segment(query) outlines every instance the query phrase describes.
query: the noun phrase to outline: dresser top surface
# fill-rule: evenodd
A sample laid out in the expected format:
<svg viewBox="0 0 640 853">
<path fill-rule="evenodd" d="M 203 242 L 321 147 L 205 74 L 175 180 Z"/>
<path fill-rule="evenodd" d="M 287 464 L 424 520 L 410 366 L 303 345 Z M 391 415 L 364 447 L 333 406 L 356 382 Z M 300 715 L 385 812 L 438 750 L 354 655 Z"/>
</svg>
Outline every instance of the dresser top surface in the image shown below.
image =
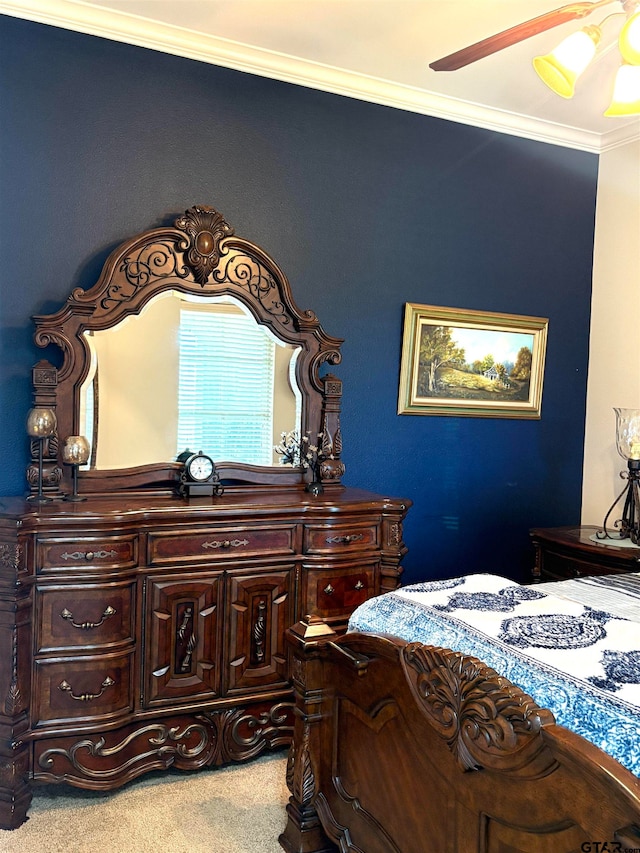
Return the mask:
<svg viewBox="0 0 640 853">
<path fill-rule="evenodd" d="M 128 520 L 165 519 L 169 516 L 175 521 L 188 516 L 189 520 L 220 521 L 240 515 L 262 516 L 269 517 L 279 513 L 293 514 L 303 518 L 336 513 L 352 512 L 356 513 L 379 512 L 384 509 L 404 511 L 412 505 L 410 500 L 391 497 L 359 489 L 349 488 L 328 489 L 318 497 L 299 489 L 270 489 L 256 488 L 255 490 L 229 491 L 219 497 L 184 498 L 167 495 L 125 495 L 90 497 L 78 503 L 59 499 L 44 503 L 34 503 L 18 497 L 0 498 L 0 518 L 19 520 L 25 526 L 36 526 L 40 524 L 89 522 L 93 519 Z"/>
</svg>

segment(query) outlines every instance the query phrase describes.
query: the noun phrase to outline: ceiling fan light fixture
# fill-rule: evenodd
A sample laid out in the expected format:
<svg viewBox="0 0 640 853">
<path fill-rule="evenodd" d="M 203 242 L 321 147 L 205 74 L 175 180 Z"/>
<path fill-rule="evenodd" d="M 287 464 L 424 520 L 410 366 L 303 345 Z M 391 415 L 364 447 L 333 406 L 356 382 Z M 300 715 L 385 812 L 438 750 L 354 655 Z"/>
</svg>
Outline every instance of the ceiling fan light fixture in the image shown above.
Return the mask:
<svg viewBox="0 0 640 853">
<path fill-rule="evenodd" d="M 623 64 L 619 69 L 616 76 L 611 104 L 603 114 L 608 117 L 616 117 L 640 114 L 640 65 Z"/>
<path fill-rule="evenodd" d="M 637 11 L 627 20 L 621 30 L 619 37 L 619 48 L 625 62 L 634 65 L 640 64 L 640 11 Z"/>
<path fill-rule="evenodd" d="M 545 56 L 538 56 L 533 59 L 533 65 L 536 72 L 543 82 L 557 94 L 565 98 L 571 98 L 575 90 L 575 82 L 584 71 L 595 56 L 596 49 L 601 37 L 601 30 L 595 26 L 587 26 L 565 38 L 555 49 Z"/>
</svg>

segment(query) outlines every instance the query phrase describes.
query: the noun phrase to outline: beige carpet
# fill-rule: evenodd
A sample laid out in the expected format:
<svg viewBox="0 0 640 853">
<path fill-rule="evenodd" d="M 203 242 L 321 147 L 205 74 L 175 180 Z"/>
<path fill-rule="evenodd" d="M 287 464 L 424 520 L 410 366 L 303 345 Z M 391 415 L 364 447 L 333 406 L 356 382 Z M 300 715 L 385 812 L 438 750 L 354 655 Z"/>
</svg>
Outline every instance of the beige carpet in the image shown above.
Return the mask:
<svg viewBox="0 0 640 853">
<path fill-rule="evenodd" d="M 101 794 L 55 785 L 35 788 L 29 821 L 13 831 L 0 831 L 0 851 L 10 853 L 196 853 L 283 853 L 277 839 L 286 824 L 285 808 L 289 795 L 285 780 L 286 752 L 278 752 L 244 764 L 187 773 L 171 771 L 152 773 L 114 792 Z"/>
</svg>

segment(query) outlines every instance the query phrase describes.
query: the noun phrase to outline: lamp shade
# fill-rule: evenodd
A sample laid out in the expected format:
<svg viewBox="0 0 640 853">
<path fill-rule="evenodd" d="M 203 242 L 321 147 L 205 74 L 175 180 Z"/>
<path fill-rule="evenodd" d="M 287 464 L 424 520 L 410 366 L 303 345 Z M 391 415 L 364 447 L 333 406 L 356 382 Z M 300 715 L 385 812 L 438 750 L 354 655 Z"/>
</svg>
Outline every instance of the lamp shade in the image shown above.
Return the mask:
<svg viewBox="0 0 640 853">
<path fill-rule="evenodd" d="M 67 437 L 64 444 L 62 453 L 64 462 L 68 464 L 79 465 L 83 465 L 88 461 L 90 452 L 90 446 L 88 441 L 84 436 L 79 435 Z"/>
<path fill-rule="evenodd" d="M 640 64 L 640 12 L 635 12 L 626 22 L 621 30 L 619 38 L 619 48 L 623 58 L 628 63 L 634 65 Z"/>
<path fill-rule="evenodd" d="M 618 70 L 614 85 L 614 90 L 611 104 L 604 113 L 605 116 L 610 117 L 640 114 L 640 66 L 624 64 Z"/>
<path fill-rule="evenodd" d="M 626 460 L 640 460 L 640 409 L 614 408 L 616 416 L 616 429 L 617 449 L 619 454 Z"/>
<path fill-rule="evenodd" d="M 34 407 L 29 411 L 27 419 L 27 434 L 32 438 L 46 438 L 52 436 L 55 432 L 57 425 L 57 418 L 54 410 L 46 407 Z"/>
<path fill-rule="evenodd" d="M 570 99 L 575 92 L 575 82 L 592 60 L 601 37 L 601 32 L 599 28 L 594 26 L 587 26 L 565 38 L 550 54 L 533 58 L 533 65 L 536 72 L 545 84 L 557 94 Z"/>
</svg>

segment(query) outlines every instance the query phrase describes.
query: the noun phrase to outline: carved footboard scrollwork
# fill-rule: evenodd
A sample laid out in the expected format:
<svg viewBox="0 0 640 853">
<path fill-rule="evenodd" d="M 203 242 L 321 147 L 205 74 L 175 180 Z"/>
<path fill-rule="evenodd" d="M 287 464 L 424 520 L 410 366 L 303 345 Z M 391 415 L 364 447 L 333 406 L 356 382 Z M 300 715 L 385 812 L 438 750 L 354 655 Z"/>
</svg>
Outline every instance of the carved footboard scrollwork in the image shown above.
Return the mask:
<svg viewBox="0 0 640 853">
<path fill-rule="evenodd" d="M 465 771 L 500 765 L 501 772 L 509 772 L 510 764 L 522 771 L 522 753 L 527 748 L 531 754 L 530 759 L 544 750 L 544 744 L 538 736 L 544 723 L 555 723 L 552 713 L 538 706 L 532 698 L 477 659 L 445 649 L 410 642 L 402 651 L 402 660 L 408 682 L 435 731 L 447 742 L 459 765 Z M 536 766 L 534 773 L 539 773 L 541 768 Z"/>
</svg>

